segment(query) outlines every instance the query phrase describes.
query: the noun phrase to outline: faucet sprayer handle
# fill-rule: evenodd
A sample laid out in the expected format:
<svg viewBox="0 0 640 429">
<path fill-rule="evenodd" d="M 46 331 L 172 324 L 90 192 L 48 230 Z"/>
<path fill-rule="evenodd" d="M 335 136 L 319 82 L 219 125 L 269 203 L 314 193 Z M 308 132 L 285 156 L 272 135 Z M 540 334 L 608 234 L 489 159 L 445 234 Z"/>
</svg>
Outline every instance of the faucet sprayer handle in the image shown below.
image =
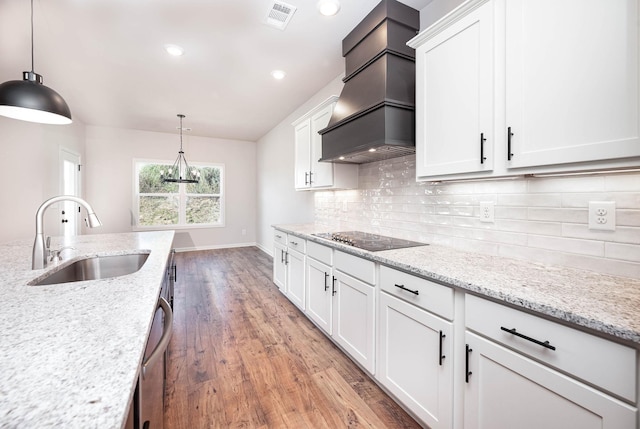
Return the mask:
<svg viewBox="0 0 640 429">
<path fill-rule="evenodd" d="M 46 241 L 46 249 L 49 249 L 50 247 L 51 237 L 49 236 L 47 236 Z"/>
</svg>

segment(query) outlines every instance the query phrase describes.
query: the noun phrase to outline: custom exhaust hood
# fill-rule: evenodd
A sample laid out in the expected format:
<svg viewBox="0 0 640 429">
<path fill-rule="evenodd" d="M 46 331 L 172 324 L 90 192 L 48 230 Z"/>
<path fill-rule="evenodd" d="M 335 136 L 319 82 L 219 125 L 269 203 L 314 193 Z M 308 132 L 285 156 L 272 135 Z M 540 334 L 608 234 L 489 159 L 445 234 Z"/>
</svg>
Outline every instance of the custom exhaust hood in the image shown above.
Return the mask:
<svg viewBox="0 0 640 429">
<path fill-rule="evenodd" d="M 415 153 L 415 51 L 405 44 L 419 31 L 419 11 L 394 0 L 382 0 L 343 40 L 342 47 L 346 68 L 343 89 L 327 127 L 319 131 L 322 136 L 322 161 L 360 164 Z"/>
</svg>

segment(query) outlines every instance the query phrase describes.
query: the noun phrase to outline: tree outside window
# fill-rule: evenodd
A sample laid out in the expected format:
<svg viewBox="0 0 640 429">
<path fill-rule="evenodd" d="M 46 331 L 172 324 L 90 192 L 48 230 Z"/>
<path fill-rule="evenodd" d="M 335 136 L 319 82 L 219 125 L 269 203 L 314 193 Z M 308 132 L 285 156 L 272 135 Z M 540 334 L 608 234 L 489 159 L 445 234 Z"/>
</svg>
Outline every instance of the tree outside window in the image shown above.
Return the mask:
<svg viewBox="0 0 640 429">
<path fill-rule="evenodd" d="M 205 225 L 214 226 L 220 226 L 224 224 L 223 207 L 223 165 L 191 165 L 192 168 L 197 168 L 201 174 L 199 184 L 162 183 L 160 171 L 166 171 L 172 166 L 172 162 L 161 162 L 136 161 L 134 170 L 136 184 L 134 205 L 137 209 L 136 220 L 136 226 L 143 227 L 172 227 Z"/>
</svg>

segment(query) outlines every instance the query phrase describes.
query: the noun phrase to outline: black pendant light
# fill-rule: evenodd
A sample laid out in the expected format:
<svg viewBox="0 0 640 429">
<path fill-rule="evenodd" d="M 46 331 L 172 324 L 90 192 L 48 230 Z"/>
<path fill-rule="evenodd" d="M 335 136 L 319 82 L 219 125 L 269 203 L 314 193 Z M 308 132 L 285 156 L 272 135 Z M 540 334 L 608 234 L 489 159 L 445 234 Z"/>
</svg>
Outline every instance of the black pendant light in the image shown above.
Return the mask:
<svg viewBox="0 0 640 429">
<path fill-rule="evenodd" d="M 31 0 L 31 71 L 23 71 L 23 80 L 8 81 L 0 84 L 0 115 L 21 120 L 49 124 L 70 124 L 72 121 L 70 109 L 65 101 L 57 92 L 43 84 L 42 76 L 34 72 L 34 48 L 33 25 L 33 0 Z"/>
<path fill-rule="evenodd" d="M 182 137 L 183 130 L 189 131 L 191 128 L 183 128 L 182 122 L 185 115 L 181 114 L 176 115 L 180 118 L 180 126 L 178 127 L 180 131 L 180 150 L 177 159 L 171 168 L 166 172 L 163 170 L 159 171 L 163 182 L 182 183 L 198 183 L 201 174 L 197 169 L 189 166 L 183 152 Z"/>
</svg>

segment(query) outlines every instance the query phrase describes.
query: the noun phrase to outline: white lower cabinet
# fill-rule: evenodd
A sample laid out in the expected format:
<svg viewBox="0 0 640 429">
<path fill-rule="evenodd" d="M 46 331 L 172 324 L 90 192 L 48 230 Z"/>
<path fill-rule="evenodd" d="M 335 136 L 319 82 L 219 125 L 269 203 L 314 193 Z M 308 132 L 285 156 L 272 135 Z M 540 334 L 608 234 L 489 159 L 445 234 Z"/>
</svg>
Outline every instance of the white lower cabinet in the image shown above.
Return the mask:
<svg viewBox="0 0 640 429">
<path fill-rule="evenodd" d="M 432 429 L 451 428 L 453 415 L 453 334 L 452 323 L 384 292 L 380 292 L 379 307 L 378 367 L 377 379 L 407 407 Z"/>
<path fill-rule="evenodd" d="M 468 363 L 467 367 L 468 381 L 465 386 L 464 399 L 464 429 L 636 429 L 637 410 L 630 406 L 601 392 L 508 349 L 467 331 L 466 336 Z"/>
<path fill-rule="evenodd" d="M 276 242 L 274 243 L 273 270 L 273 279 L 275 284 L 277 285 L 281 292 L 286 293 L 286 272 L 287 268 L 286 263 L 286 258 L 287 250 L 286 245 Z"/>
<path fill-rule="evenodd" d="M 290 301 L 302 310 L 305 310 L 305 255 L 299 252 L 289 249 L 287 261 L 287 285 L 286 294 Z"/>
<path fill-rule="evenodd" d="M 362 281 L 356 279 L 339 271 L 335 271 L 335 292 L 333 306 L 333 338 L 350 356 L 370 373 L 374 375 L 375 367 L 374 359 L 375 323 L 375 287 Z"/>
<path fill-rule="evenodd" d="M 637 352 L 633 348 L 601 338 L 513 308 L 468 294 L 465 301 L 466 348 L 465 352 L 464 429 L 471 429 L 573 429 L 637 429 L 637 408 L 628 404 L 635 404 L 637 400 Z"/>
<path fill-rule="evenodd" d="M 322 329 L 330 336 L 332 333 L 332 309 L 333 283 L 332 268 L 328 265 L 307 256 L 306 267 L 306 279 L 307 291 L 306 314 L 310 318 Z"/>
</svg>

